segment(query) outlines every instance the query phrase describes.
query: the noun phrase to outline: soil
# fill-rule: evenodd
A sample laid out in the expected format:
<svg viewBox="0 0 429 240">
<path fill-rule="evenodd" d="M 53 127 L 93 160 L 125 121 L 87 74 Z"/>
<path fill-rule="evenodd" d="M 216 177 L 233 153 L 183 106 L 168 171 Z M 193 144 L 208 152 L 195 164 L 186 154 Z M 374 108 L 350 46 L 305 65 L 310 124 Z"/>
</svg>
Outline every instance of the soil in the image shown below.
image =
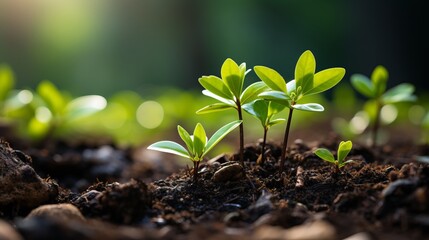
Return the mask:
<svg viewBox="0 0 429 240">
<path fill-rule="evenodd" d="M 356 239 L 429 239 L 429 165 L 416 160 L 416 156 L 429 154 L 429 147 L 394 143 L 372 149 L 355 143 L 348 159 L 355 160 L 339 171 L 333 166 L 315 156 L 312 151 L 319 146 L 335 151 L 340 140 L 334 136 L 318 142 L 309 142 L 297 140 L 289 146 L 285 170 L 282 174 L 278 173 L 278 161 L 281 150 L 277 143 L 268 143 L 266 159 L 263 165 L 257 164 L 261 143 L 246 145 L 244 155 L 244 165 L 232 160 L 238 159 L 238 155 L 222 155 L 200 164 L 198 182 L 191 177 L 192 169 L 181 167 L 170 159 L 150 162 L 145 160 L 140 153 L 142 149 L 118 149 L 114 144 L 102 143 L 82 144 L 52 143 L 48 146 L 35 148 L 22 146 L 18 149 L 4 141 L 0 142 L 0 239 L 247 239 L 343 239 L 349 237 Z M 160 155 L 166 158 L 172 155 Z"/>
</svg>

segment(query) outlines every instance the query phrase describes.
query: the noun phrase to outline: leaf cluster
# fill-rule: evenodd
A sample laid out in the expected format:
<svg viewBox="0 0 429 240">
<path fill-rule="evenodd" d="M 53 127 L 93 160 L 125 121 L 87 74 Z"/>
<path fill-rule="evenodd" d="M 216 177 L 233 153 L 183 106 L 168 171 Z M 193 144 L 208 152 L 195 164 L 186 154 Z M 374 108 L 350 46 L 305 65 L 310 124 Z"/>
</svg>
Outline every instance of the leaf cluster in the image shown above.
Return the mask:
<svg viewBox="0 0 429 240">
<path fill-rule="evenodd" d="M 341 141 L 338 147 L 337 154 L 337 159 L 335 159 L 334 155 L 327 149 L 323 148 L 319 148 L 314 151 L 315 154 L 323 160 L 324 160 L 333 164 L 337 166 L 337 168 L 341 168 L 345 166 L 347 164 L 353 162 L 353 160 L 349 160 L 345 161 L 346 158 L 352 148 L 352 142 L 350 141 Z"/>
</svg>

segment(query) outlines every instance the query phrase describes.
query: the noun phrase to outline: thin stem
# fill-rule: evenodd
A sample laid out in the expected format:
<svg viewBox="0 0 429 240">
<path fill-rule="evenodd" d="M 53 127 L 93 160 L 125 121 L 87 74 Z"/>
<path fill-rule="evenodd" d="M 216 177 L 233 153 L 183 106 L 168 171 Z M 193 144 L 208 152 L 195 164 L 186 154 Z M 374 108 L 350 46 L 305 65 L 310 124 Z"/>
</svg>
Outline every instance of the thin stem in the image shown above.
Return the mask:
<svg viewBox="0 0 429 240">
<path fill-rule="evenodd" d="M 194 183 L 197 183 L 198 179 L 198 175 L 199 161 L 195 161 L 193 162 L 194 164 L 193 175 L 193 179 Z"/>
<path fill-rule="evenodd" d="M 268 128 L 265 128 L 264 126 L 264 132 L 262 145 L 261 154 L 261 159 L 260 163 L 262 166 L 265 162 L 265 152 L 266 140 L 267 136 Z"/>
<path fill-rule="evenodd" d="M 244 159 L 243 155 L 244 151 L 244 130 L 243 123 L 242 121 L 239 127 L 239 131 L 240 137 L 239 142 L 240 140 L 240 147 L 239 158 L 242 165 L 244 166 Z M 241 104 L 239 100 L 237 100 L 237 105 L 238 117 L 241 122 L 243 119 L 242 115 L 242 111 Z"/>
<path fill-rule="evenodd" d="M 290 130 L 292 116 L 293 112 L 293 108 L 291 107 L 289 111 L 289 115 L 288 117 L 287 124 L 284 137 L 282 148 L 282 150 L 280 162 L 280 175 L 283 171 L 283 170 L 286 158 L 286 151 L 288 143 L 288 138 Z"/>
<path fill-rule="evenodd" d="M 377 100 L 376 105 L 376 113 L 372 130 L 372 144 L 371 142 L 373 148 L 375 148 L 377 143 L 377 136 L 380 123 L 380 118 L 381 104 L 379 100 Z"/>
</svg>

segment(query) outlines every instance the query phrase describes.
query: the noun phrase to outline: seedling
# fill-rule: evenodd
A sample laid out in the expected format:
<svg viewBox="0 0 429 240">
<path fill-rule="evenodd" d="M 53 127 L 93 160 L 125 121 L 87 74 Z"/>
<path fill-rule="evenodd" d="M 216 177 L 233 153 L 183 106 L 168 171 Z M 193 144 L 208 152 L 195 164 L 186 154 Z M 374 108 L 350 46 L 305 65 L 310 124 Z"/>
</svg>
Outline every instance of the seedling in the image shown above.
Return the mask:
<svg viewBox="0 0 429 240">
<path fill-rule="evenodd" d="M 35 111 L 35 116 L 29 121 L 29 131 L 33 138 L 45 140 L 48 140 L 61 130 L 65 130 L 69 125 L 73 125 L 73 122 L 96 113 L 100 111 L 106 107 L 107 103 L 106 99 L 104 97 L 97 95 L 92 95 L 82 96 L 74 99 L 65 95 L 56 88 L 55 85 L 48 81 L 42 81 L 38 86 L 36 91 L 37 95 L 35 101 L 36 108 Z"/>
<path fill-rule="evenodd" d="M 6 65 L 0 65 L 0 115 L 3 116 L 4 105 L 6 100 L 14 86 L 15 81 L 13 73 L 10 67 Z"/>
<path fill-rule="evenodd" d="M 188 158 L 192 161 L 194 166 L 193 175 L 194 182 L 197 182 L 198 178 L 198 170 L 199 164 L 207 153 L 219 142 L 229 133 L 241 124 L 241 120 L 238 120 L 227 124 L 214 133 L 212 137 L 207 141 L 206 133 L 203 127 L 199 122 L 194 129 L 193 135 L 190 135 L 185 129 L 178 125 L 178 131 L 179 135 L 183 141 L 186 145 L 187 149 L 186 149 L 181 145 L 175 142 L 171 141 L 163 141 L 157 142 L 149 146 L 148 149 L 169 153 Z"/>
<path fill-rule="evenodd" d="M 202 114 L 220 111 L 230 109 L 236 109 L 238 116 L 238 120 L 243 121 L 242 112 L 242 106 L 256 99 L 258 95 L 266 89 L 266 85 L 262 82 L 257 82 L 250 85 L 243 91 L 244 80 L 246 75 L 251 69 L 247 70 L 245 62 L 239 65 L 231 59 L 226 59 L 221 68 L 221 78 L 212 75 L 199 78 L 200 84 L 206 89 L 201 92 L 205 95 L 213 98 L 221 102 L 206 106 L 196 112 L 198 114 Z M 239 129 L 240 143 L 240 160 L 243 165 L 244 139 L 244 128 L 242 122 Z"/>
<path fill-rule="evenodd" d="M 383 106 L 387 104 L 399 103 L 400 102 L 415 101 L 417 96 L 413 95 L 414 90 L 414 86 L 408 83 L 403 83 L 396 86 L 387 91 L 386 90 L 386 85 L 388 78 L 388 71 L 382 66 L 377 66 L 373 71 L 371 75 L 371 79 L 364 75 L 360 74 L 355 74 L 351 76 L 351 81 L 352 85 L 359 93 L 363 95 L 369 99 L 368 105 L 373 107 L 374 117 L 372 131 L 372 147 L 375 147 L 377 142 L 377 133 L 379 128 L 380 122 L 380 112 Z"/>
<path fill-rule="evenodd" d="M 336 166 L 336 170 L 338 171 L 347 164 L 353 162 L 353 160 L 349 160 L 345 161 L 346 158 L 352 148 L 352 142 L 350 141 L 341 141 L 338 147 L 337 154 L 337 158 L 336 160 L 333 154 L 332 154 L 330 150 L 323 148 L 319 148 L 314 151 L 315 154 L 323 160 L 324 160 L 333 164 Z"/>
<path fill-rule="evenodd" d="M 331 68 L 315 73 L 316 64 L 314 56 L 311 51 L 307 50 L 301 55 L 296 64 L 295 71 L 295 79 L 287 83 L 283 77 L 275 70 L 264 66 L 255 66 L 254 69 L 259 78 L 272 90 L 270 91 L 264 92 L 258 95 L 265 99 L 279 103 L 289 108 L 289 115 L 287 121 L 282 150 L 280 165 L 280 172 L 283 172 L 283 167 L 285 162 L 288 139 L 293 111 L 294 109 L 306 111 L 317 112 L 325 111 L 324 110 L 323 106 L 317 103 L 313 103 L 297 104 L 303 97 L 323 92 L 338 84 L 345 75 L 345 68 Z"/>
<path fill-rule="evenodd" d="M 265 160 L 265 150 L 267 134 L 268 131 L 271 126 L 281 123 L 286 120 L 281 118 L 279 119 L 273 119 L 274 115 L 282 111 L 286 106 L 273 102 L 259 99 L 250 103 L 243 105 L 243 109 L 251 115 L 259 120 L 264 130 L 263 140 L 262 145 L 261 154 L 258 163 L 263 164 Z"/>
</svg>

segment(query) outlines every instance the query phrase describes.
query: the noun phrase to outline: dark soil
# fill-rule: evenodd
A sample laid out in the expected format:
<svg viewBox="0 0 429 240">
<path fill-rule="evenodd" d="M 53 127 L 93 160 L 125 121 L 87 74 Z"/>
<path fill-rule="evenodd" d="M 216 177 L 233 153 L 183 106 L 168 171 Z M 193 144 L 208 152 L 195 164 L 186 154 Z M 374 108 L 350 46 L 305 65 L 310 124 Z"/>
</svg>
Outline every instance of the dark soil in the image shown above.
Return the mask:
<svg viewBox="0 0 429 240">
<path fill-rule="evenodd" d="M 428 154 L 429 146 L 391 145 L 370 149 L 355 143 L 349 158 L 355 161 L 337 172 L 334 166 L 317 158 L 312 152 L 316 147 L 325 147 L 334 151 L 340 141 L 334 137 L 323 141 L 309 143 L 298 140 L 290 145 L 284 173 L 278 174 L 278 159 L 280 155 L 280 145 L 269 143 L 267 158 L 263 166 L 256 164 L 260 151 L 260 144 L 245 146 L 244 167 L 231 159 L 238 159 L 237 154 L 232 156 L 223 155 L 200 164 L 198 182 L 193 181 L 190 169 L 179 168 L 169 159 L 158 162 L 141 161 L 137 150 L 119 149 L 112 144 L 96 145 L 70 145 L 59 143 L 43 148 L 14 150 L 5 143 L 1 144 L 2 149 L 1 162 L 18 161 L 20 166 L 32 166 L 45 184 L 50 197 L 43 198 L 31 205 L 22 201 L 0 201 L 0 239 L 2 239 L 2 220 L 12 227 L 24 239 L 243 239 L 343 239 L 353 235 L 359 239 L 429 239 L 429 165 L 416 161 L 416 156 Z M 41 204 L 72 203 L 86 219 L 80 217 L 64 219 L 46 214 L 28 214 Z M 7 188 L 2 184 L 0 198 Z M 1 177 L 7 174 L 3 167 Z M 57 190 L 52 198 L 52 188 Z M 26 155 L 32 157 L 30 162 Z"/>
</svg>

